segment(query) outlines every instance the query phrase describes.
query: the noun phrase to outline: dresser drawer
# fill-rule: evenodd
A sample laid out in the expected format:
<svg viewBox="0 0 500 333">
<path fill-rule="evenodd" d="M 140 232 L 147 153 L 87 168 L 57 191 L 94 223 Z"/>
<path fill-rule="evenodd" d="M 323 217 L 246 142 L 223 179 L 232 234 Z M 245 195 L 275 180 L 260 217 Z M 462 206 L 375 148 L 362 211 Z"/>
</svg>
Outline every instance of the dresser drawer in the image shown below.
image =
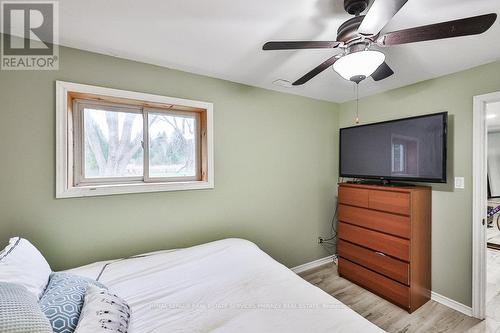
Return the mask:
<svg viewBox="0 0 500 333">
<path fill-rule="evenodd" d="M 410 239 L 410 217 L 376 211 L 363 208 L 349 206 L 340 204 L 339 207 L 339 220 L 378 231 Z"/>
<path fill-rule="evenodd" d="M 343 204 L 356 206 L 363 207 L 369 207 L 369 190 L 365 189 L 353 188 L 340 186 L 338 195 L 339 199 L 339 203 Z"/>
<path fill-rule="evenodd" d="M 363 266 L 404 284 L 409 285 L 409 264 L 394 258 L 389 257 L 377 252 L 355 245 L 345 241 L 339 240 L 337 247 L 337 251 L 339 256 L 346 259 Z"/>
<path fill-rule="evenodd" d="M 342 258 L 339 258 L 339 275 L 357 284 L 406 309 L 410 309 L 410 288 L 401 284 L 356 264 Z"/>
<path fill-rule="evenodd" d="M 339 238 L 350 242 L 394 257 L 409 262 L 410 245 L 408 240 L 367 229 L 341 222 L 339 224 Z"/>
<path fill-rule="evenodd" d="M 387 191 L 375 190 L 369 190 L 369 208 L 389 212 L 400 214 L 409 215 L 410 213 L 410 195 L 407 193 Z"/>
</svg>

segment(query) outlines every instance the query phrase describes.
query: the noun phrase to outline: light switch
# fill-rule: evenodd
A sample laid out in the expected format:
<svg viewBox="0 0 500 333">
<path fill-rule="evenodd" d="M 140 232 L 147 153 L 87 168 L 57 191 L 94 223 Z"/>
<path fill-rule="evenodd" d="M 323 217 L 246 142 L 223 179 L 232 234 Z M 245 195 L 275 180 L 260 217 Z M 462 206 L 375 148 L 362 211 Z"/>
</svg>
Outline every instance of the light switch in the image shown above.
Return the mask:
<svg viewBox="0 0 500 333">
<path fill-rule="evenodd" d="M 464 189 L 465 186 L 464 181 L 464 177 L 455 177 L 455 188 L 458 189 Z"/>
</svg>

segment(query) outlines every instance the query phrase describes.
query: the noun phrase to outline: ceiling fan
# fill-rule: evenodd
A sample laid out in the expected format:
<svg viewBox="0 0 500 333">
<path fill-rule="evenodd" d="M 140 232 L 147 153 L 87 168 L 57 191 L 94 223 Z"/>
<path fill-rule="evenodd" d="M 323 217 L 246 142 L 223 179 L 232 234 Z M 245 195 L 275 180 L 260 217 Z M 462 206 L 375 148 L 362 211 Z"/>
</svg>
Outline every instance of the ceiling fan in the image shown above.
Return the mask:
<svg viewBox="0 0 500 333">
<path fill-rule="evenodd" d="M 380 32 L 393 17 L 405 4 L 409 0 L 374 0 L 366 15 L 360 15 L 368 7 L 370 0 L 344 0 L 344 9 L 354 17 L 346 21 L 337 30 L 337 41 L 273 41 L 263 44 L 263 50 L 329 49 L 340 48 L 342 52 L 331 57 L 293 83 L 294 86 L 301 85 L 307 82 L 331 66 L 340 75 L 347 80 L 358 83 L 370 76 L 377 82 L 395 74 L 385 61 L 385 54 L 373 48 L 374 45 L 382 47 L 401 44 L 464 36 L 480 34 L 488 30 L 493 24 L 497 17 L 496 13 L 488 14 L 428 25 L 380 34 Z"/>
</svg>

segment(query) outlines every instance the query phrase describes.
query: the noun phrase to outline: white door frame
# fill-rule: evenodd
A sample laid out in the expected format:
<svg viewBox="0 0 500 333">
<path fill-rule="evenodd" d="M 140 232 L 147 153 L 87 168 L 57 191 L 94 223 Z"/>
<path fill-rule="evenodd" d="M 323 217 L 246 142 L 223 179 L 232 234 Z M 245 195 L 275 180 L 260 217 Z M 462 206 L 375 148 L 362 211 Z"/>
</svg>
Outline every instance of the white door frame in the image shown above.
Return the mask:
<svg viewBox="0 0 500 333">
<path fill-rule="evenodd" d="M 486 104 L 493 102 L 500 102 L 500 92 L 486 94 L 473 97 L 473 202 L 472 236 L 473 238 L 472 247 L 472 315 L 477 318 L 484 319 L 485 315 L 486 299 L 486 224 L 487 198 L 487 137 L 486 114 Z"/>
</svg>

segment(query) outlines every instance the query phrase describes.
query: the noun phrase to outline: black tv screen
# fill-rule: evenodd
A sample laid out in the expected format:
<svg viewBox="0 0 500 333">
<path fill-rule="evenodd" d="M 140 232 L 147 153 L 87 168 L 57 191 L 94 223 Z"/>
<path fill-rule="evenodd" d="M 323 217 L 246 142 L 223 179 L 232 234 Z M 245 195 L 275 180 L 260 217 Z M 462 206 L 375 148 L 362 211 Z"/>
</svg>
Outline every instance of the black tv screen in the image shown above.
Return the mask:
<svg viewBox="0 0 500 333">
<path fill-rule="evenodd" d="M 420 182 L 431 182 L 442 183 L 446 182 L 446 148 L 447 126 L 447 112 L 370 124 L 340 129 L 340 176 L 352 178 L 413 181 Z"/>
</svg>

